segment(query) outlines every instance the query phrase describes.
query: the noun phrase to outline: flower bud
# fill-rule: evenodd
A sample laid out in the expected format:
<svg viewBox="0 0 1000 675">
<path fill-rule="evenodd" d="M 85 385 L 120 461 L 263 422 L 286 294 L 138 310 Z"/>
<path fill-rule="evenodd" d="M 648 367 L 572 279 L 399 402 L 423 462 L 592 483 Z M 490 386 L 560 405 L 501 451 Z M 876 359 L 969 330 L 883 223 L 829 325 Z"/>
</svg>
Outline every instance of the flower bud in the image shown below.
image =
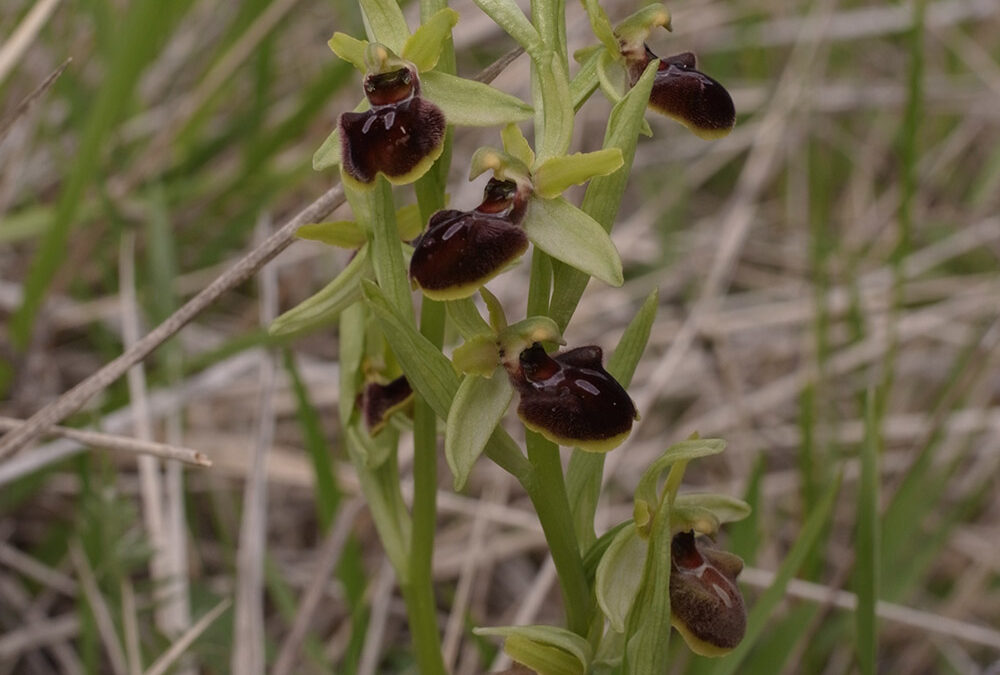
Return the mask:
<svg viewBox="0 0 1000 675">
<path fill-rule="evenodd" d="M 379 173 L 384 174 L 391 183 L 398 184 L 410 183 L 420 177 L 442 153 L 446 122 L 444 115 L 438 107 L 420 96 L 420 84 L 416 68 L 402 60 L 391 58 L 382 61 L 402 67 L 385 72 L 372 72 L 364 78 L 364 90 L 371 107 L 365 112 L 345 112 L 340 117 L 339 123 L 343 154 L 342 165 L 345 175 L 363 186 L 371 184 Z"/>
<path fill-rule="evenodd" d="M 693 53 L 687 52 L 660 59 L 646 46 L 642 55 L 625 54 L 630 83 L 633 87 L 649 62 L 655 59 L 660 60 L 651 91 L 649 106 L 655 110 L 682 123 L 698 136 L 707 139 L 721 138 L 731 131 L 735 123 L 735 108 L 731 96 L 721 84 L 696 69 L 696 58 Z"/>
<path fill-rule="evenodd" d="M 691 531 L 679 533 L 673 537 L 671 551 L 672 566 L 670 580 L 671 622 L 694 652 L 704 656 L 720 656 L 735 648 L 742 639 L 746 630 L 746 609 L 735 579 L 744 567 L 740 557 L 707 545 L 704 538 L 697 538 Z"/>
<path fill-rule="evenodd" d="M 602 350 L 596 346 L 581 347 L 551 356 L 536 342 L 514 359 L 505 354 L 504 363 L 512 383 L 520 395 L 518 414 L 525 426 L 560 445 L 573 446 L 592 452 L 606 452 L 618 446 L 629 434 L 637 414 L 634 404 L 624 389 L 602 366 Z"/>
<path fill-rule="evenodd" d="M 474 211 L 445 210 L 436 212 L 429 221 L 427 230 L 417 241 L 410 265 L 410 276 L 429 298 L 439 300 L 449 300 L 467 297 L 521 256 L 528 248 L 528 238 L 519 223 L 524 214 L 525 200 L 517 194 L 514 182 L 491 179 L 485 188 L 483 202 Z"/>
<path fill-rule="evenodd" d="M 358 397 L 358 403 L 364 423 L 370 434 L 374 436 L 384 428 L 392 414 L 407 407 L 412 402 L 414 394 L 411 387 L 405 376 L 400 376 L 385 385 L 373 381 L 366 384 L 363 391 Z"/>
</svg>

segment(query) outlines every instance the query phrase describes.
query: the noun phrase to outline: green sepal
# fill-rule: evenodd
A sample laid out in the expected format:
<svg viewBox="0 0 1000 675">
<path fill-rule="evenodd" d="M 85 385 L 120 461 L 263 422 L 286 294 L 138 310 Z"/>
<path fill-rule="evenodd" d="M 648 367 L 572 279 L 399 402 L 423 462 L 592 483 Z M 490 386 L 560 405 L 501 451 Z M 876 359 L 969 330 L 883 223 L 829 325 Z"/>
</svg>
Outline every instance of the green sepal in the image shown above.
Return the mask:
<svg viewBox="0 0 1000 675">
<path fill-rule="evenodd" d="M 531 183 L 530 170 L 520 159 L 508 153 L 489 146 L 485 146 L 477 149 L 474 153 L 469 163 L 469 180 L 473 180 L 487 171 L 491 171 L 497 180 L 511 180 L 518 184 Z"/>
<path fill-rule="evenodd" d="M 528 167 L 534 166 L 535 160 L 535 154 L 521 130 L 516 124 L 508 124 L 502 129 L 501 134 L 502 141 L 505 152 L 514 157 Z"/>
<path fill-rule="evenodd" d="M 600 5 L 597 0 L 581 0 L 587 14 L 594 34 L 601 42 L 607 50 L 616 54 L 619 48 L 618 39 L 615 34 L 614 30 L 605 11 Z"/>
<path fill-rule="evenodd" d="M 372 275 L 373 271 L 368 256 L 368 246 L 364 245 L 342 271 L 329 284 L 312 296 L 276 318 L 268 327 L 271 335 L 286 335 L 304 332 L 330 323 L 338 317 L 341 312 L 360 299 L 360 282 L 364 278 Z"/>
<path fill-rule="evenodd" d="M 530 240 L 539 248 L 551 256 L 585 273 L 613 286 L 620 286 L 624 283 L 622 265 L 618 252 L 604 228 L 591 217 L 561 197 L 553 199 L 531 199 L 523 225 Z"/>
<path fill-rule="evenodd" d="M 513 0 L 475 0 L 476 5 L 516 41 L 530 54 L 537 52 L 540 48 L 542 41 L 538 32 L 519 7 Z"/>
<path fill-rule="evenodd" d="M 560 195 L 571 186 L 581 184 L 596 176 L 608 175 L 621 167 L 623 163 L 621 150 L 616 147 L 592 152 L 553 157 L 543 162 L 535 171 L 533 175 L 535 193 L 542 198 L 553 198 Z"/>
<path fill-rule="evenodd" d="M 558 327 L 551 319 L 545 316 L 534 316 L 522 320 L 511 325 L 499 333 L 497 340 L 505 358 L 516 358 L 525 349 L 535 343 L 542 343 L 565 344 Z"/>
<path fill-rule="evenodd" d="M 364 232 L 355 221 L 344 220 L 303 225 L 295 231 L 298 238 L 319 242 L 329 245 L 347 249 L 358 249 L 366 243 L 367 238 Z"/>
<path fill-rule="evenodd" d="M 674 502 L 674 510 L 671 516 L 675 519 L 674 532 L 682 531 L 686 529 L 694 529 L 703 534 L 714 535 L 719 525 L 746 519 L 753 511 L 748 503 L 740 499 L 726 495 L 713 493 L 689 493 L 677 495 Z M 700 518 L 704 518 L 706 513 L 711 515 L 716 524 L 716 530 L 708 531 L 695 526 Z M 691 523 L 692 527 L 683 528 L 680 521 L 683 517 Z"/>
<path fill-rule="evenodd" d="M 494 365 L 495 372 L 491 372 L 490 377 L 469 374 L 463 379 L 453 400 L 446 423 L 445 456 L 454 477 L 454 491 L 460 491 L 464 488 L 475 462 L 482 453 L 488 441 L 507 409 L 513 396 L 513 388 L 500 367 Z M 495 365 L 495 345 L 493 345 Z"/>
<path fill-rule="evenodd" d="M 365 27 L 370 42 L 383 44 L 397 54 L 401 53 L 403 48 L 410 36 L 410 32 L 398 3 L 394 0 L 359 0 Z"/>
<path fill-rule="evenodd" d="M 449 124 L 461 126 L 497 126 L 529 119 L 533 113 L 532 107 L 520 99 L 481 82 L 469 80 L 437 71 L 429 71 L 421 75 L 421 92 L 424 97 L 436 104 L 440 108 Z"/>
<path fill-rule="evenodd" d="M 365 58 L 365 54 L 369 43 L 365 40 L 359 40 L 351 36 L 341 32 L 336 32 L 327 43 L 330 49 L 341 59 L 350 63 L 357 69 L 363 73 L 367 72 Z"/>
<path fill-rule="evenodd" d="M 449 317 L 463 338 L 467 340 L 478 335 L 487 334 L 492 332 L 488 323 L 483 319 L 471 298 L 464 298 L 459 300 L 451 300 L 446 302 L 446 309 Z"/>
<path fill-rule="evenodd" d="M 622 528 L 614 538 L 602 557 L 596 571 L 594 588 L 598 604 L 614 630 L 623 633 L 626 629 L 626 622 L 641 584 L 648 543 L 637 535 L 635 523 L 629 523 Z"/>
<path fill-rule="evenodd" d="M 544 109 L 543 126 L 536 129 L 537 161 L 542 162 L 549 158 L 565 154 L 571 142 L 575 115 L 570 94 L 568 75 L 562 58 L 553 52 L 547 52 L 535 60 L 536 71 L 541 92 L 541 103 Z"/>
<path fill-rule="evenodd" d="M 725 449 L 726 443 L 723 439 L 697 438 L 679 442 L 666 449 L 663 454 L 648 467 L 640 479 L 635 492 L 636 501 L 642 500 L 651 503 L 656 503 L 660 500 L 657 487 L 662 474 L 671 468 L 673 464 L 720 453 Z"/>
<path fill-rule="evenodd" d="M 459 19 L 459 14 L 450 8 L 444 7 L 438 11 L 420 26 L 406 41 L 401 53 L 402 57 L 415 65 L 419 72 L 432 70 L 437 64 L 446 40 L 451 36 L 451 32 Z"/>
<path fill-rule="evenodd" d="M 492 377 L 499 362 L 496 337 L 491 334 L 481 334 L 471 338 L 453 351 L 452 361 L 456 370 L 462 373 L 484 377 Z"/>
<path fill-rule="evenodd" d="M 563 628 L 552 626 L 509 626 L 503 627 L 475 628 L 473 632 L 478 635 L 500 636 L 505 638 L 504 651 L 513 659 L 542 675 L 584 675 L 593 657 L 593 649 L 586 639 Z"/>
</svg>

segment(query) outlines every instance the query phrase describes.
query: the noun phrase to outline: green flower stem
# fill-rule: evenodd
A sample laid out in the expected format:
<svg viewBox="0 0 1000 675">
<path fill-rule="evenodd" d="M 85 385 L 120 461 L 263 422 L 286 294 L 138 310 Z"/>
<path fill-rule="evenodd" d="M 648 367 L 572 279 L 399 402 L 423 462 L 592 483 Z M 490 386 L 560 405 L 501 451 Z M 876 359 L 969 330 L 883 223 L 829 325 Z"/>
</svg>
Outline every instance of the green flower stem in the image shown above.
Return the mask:
<svg viewBox="0 0 1000 675">
<path fill-rule="evenodd" d="M 567 496 L 558 447 L 538 434 L 526 432 L 528 457 L 534 469 L 533 479 L 522 483 L 532 502 L 540 521 L 555 564 L 565 604 L 568 629 L 583 637 L 587 637 L 594 610 L 594 601 L 586 576 L 574 529 L 572 515 Z"/>
<path fill-rule="evenodd" d="M 548 314 L 551 286 L 552 272 L 552 260 L 547 254 L 535 246 L 532 253 L 530 282 L 526 313 L 527 317 L 538 316 L 544 316 Z"/>
</svg>

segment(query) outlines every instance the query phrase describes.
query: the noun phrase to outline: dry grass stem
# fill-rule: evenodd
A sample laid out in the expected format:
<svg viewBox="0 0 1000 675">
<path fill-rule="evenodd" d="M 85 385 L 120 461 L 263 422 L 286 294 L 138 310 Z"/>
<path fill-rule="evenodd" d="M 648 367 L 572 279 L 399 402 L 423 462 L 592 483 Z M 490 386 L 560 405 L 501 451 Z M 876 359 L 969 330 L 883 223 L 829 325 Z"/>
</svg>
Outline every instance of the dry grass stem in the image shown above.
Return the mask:
<svg viewBox="0 0 1000 675">
<path fill-rule="evenodd" d="M 197 638 L 224 612 L 229 608 L 232 603 L 231 599 L 227 598 L 222 600 L 197 621 L 182 635 L 145 671 L 144 675 L 163 675 L 186 651 Z"/>
<path fill-rule="evenodd" d="M 74 541 L 69 544 L 70 555 L 79 578 L 81 587 L 93 613 L 100 637 L 103 644 L 114 675 L 128 675 L 127 661 L 112 618 L 110 610 L 100 589 L 89 562 L 79 542 Z"/>
<path fill-rule="evenodd" d="M 60 0 L 39 0 L 32 7 L 15 29 L 0 47 L 0 84 L 3 84 L 7 77 L 24 55 L 59 4 Z M 4 135 L 0 131 L 0 141 Z"/>
<path fill-rule="evenodd" d="M 39 84 L 37 88 L 24 98 L 12 112 L 4 119 L 0 121 L 0 143 L 2 143 L 9 132 L 17 121 L 27 113 L 35 102 L 43 95 L 60 76 L 72 60 L 68 58 Z M 44 3 L 39 3 L 36 7 L 40 5 Z M 2 76 L 0 76 L 0 81 L 2 81 Z"/>
</svg>

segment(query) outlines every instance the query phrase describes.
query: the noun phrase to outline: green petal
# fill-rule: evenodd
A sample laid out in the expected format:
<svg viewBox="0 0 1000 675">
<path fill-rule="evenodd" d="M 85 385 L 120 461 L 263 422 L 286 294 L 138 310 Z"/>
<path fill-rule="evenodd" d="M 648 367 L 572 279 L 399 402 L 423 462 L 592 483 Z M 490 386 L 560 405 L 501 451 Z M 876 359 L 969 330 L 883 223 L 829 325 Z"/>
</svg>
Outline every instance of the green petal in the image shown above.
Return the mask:
<svg viewBox="0 0 1000 675">
<path fill-rule="evenodd" d="M 595 592 L 598 603 L 613 629 L 618 632 L 624 632 L 628 615 L 633 605 L 642 580 L 642 573 L 645 562 L 647 542 L 638 536 L 635 523 L 628 523 L 615 537 L 602 557 L 597 569 L 595 579 Z"/>
<path fill-rule="evenodd" d="M 422 95 L 437 105 L 444 113 L 448 123 L 460 126 L 497 126 L 529 119 L 533 112 L 532 107 L 518 98 L 482 83 L 435 71 L 431 71 L 421 74 Z"/>
<path fill-rule="evenodd" d="M 403 48 L 410 36 L 410 32 L 398 3 L 394 0 L 359 0 L 369 41 L 383 44 L 397 54 L 401 53 Z"/>
<path fill-rule="evenodd" d="M 284 335 L 302 332 L 331 322 L 345 309 L 360 299 L 360 280 L 371 273 L 371 266 L 368 259 L 368 245 L 362 247 L 347 266 L 324 288 L 292 309 L 277 317 L 270 325 L 269 332 L 273 335 Z"/>
<path fill-rule="evenodd" d="M 516 661 L 543 674 L 574 675 L 582 675 L 589 666 L 593 656 L 593 649 L 587 640 L 563 628 L 552 626 L 516 626 L 481 628 L 474 629 L 474 634 L 500 636 L 505 638 L 504 650 Z"/>
<path fill-rule="evenodd" d="M 644 7 L 622 21 L 615 29 L 615 35 L 629 47 L 639 48 L 645 42 L 654 27 L 663 27 L 671 31 L 671 17 L 669 12 L 662 4 L 654 3 Z"/>
<path fill-rule="evenodd" d="M 365 60 L 365 53 L 368 46 L 368 41 L 360 40 L 341 32 L 336 32 L 328 42 L 329 47 L 339 58 L 350 63 L 363 73 L 367 71 Z"/>
<path fill-rule="evenodd" d="M 561 155 L 547 160 L 534 172 L 534 183 L 535 193 L 544 198 L 555 198 L 571 186 L 581 184 L 596 176 L 608 175 L 620 168 L 623 164 L 621 149 L 610 148 L 588 153 L 576 153 L 572 155 Z"/>
<path fill-rule="evenodd" d="M 623 282 L 622 264 L 619 255 L 606 231 L 598 222 L 559 196 L 554 199 L 531 199 L 524 222 L 524 226 L 529 238 L 543 251 L 569 265 L 614 286 L 621 286 Z"/>
<path fill-rule="evenodd" d="M 490 437 L 506 411 L 513 396 L 513 389 L 508 379 L 502 372 L 498 374 L 494 372 L 490 378 L 470 374 L 464 378 L 453 401 L 447 420 L 445 442 L 445 456 L 454 476 L 454 489 L 458 491 L 463 489 L 476 460 L 483 451 Z M 497 372 L 502 369 L 495 366 Z"/>
<path fill-rule="evenodd" d="M 587 13 L 589 19 L 595 36 L 599 39 L 606 48 L 613 53 L 617 53 L 619 49 L 618 39 L 615 35 L 614 30 L 606 13 L 596 0 L 583 0 L 584 9 Z"/>
<path fill-rule="evenodd" d="M 458 13 L 446 7 L 438 11 L 425 22 L 408 38 L 402 51 L 402 57 L 415 65 L 420 73 L 435 68 L 446 40 L 451 37 L 451 32 L 459 19 Z"/>
<path fill-rule="evenodd" d="M 506 355 L 511 358 L 515 358 L 524 350 L 536 342 L 540 343 L 545 342 L 556 344 L 565 344 L 558 327 L 553 320 L 545 316 L 533 316 L 519 321 L 500 331 L 497 340 Z"/>
<path fill-rule="evenodd" d="M 552 51 L 535 60 L 538 83 L 541 89 L 541 98 L 544 109 L 544 126 L 535 132 L 541 134 L 536 142 L 538 161 L 543 161 L 549 158 L 564 154 L 568 149 L 572 136 L 574 118 L 575 114 L 570 94 L 568 77 L 562 59 Z"/>
<path fill-rule="evenodd" d="M 535 154 L 521 130 L 516 124 L 508 124 L 502 129 L 501 134 L 504 150 L 510 155 L 516 158 L 520 161 L 527 167 L 533 166 L 535 161 Z"/>
<path fill-rule="evenodd" d="M 296 232 L 296 236 L 300 238 L 315 241 L 342 248 L 351 249 L 357 249 L 364 245 L 367 239 L 365 234 L 355 221 L 346 221 L 341 221 L 318 223 L 301 226 Z"/>
</svg>

